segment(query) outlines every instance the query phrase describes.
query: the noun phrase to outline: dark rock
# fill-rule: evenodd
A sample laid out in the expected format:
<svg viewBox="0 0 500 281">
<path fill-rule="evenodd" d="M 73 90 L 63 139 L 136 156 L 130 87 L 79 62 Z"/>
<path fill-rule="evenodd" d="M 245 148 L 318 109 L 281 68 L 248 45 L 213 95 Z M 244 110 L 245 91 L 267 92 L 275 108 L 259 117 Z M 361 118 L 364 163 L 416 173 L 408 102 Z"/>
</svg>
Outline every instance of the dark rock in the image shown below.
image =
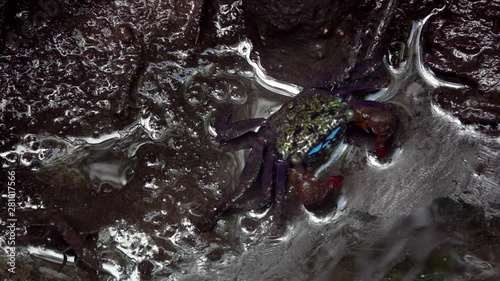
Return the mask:
<svg viewBox="0 0 500 281">
<path fill-rule="evenodd" d="M 0 152 L 17 143 L 19 135 L 43 132 L 56 135 L 95 136 L 122 128 L 133 120 L 139 109 L 136 97 L 137 84 L 147 63 L 164 59 L 168 51 L 194 44 L 199 32 L 198 20 L 203 6 L 203 0 L 164 2 L 149 2 L 145 5 L 131 1 L 126 6 L 117 2 L 44 0 L 40 1 L 22 1 L 9 6 L 8 16 L 1 39 L 4 44 L 0 45 L 0 90 L 4 103 L 5 111 L 0 114 L 0 133 L 3 137 Z M 6 1 L 1 1 L 0 12 L 4 8 Z M 0 13 L 0 20 L 5 13 Z"/>
<path fill-rule="evenodd" d="M 500 48 L 500 34 L 494 29 L 500 17 L 500 3 L 495 1 L 479 1 L 473 2 L 462 0 L 455 0 L 448 4 L 447 8 L 437 16 L 431 18 L 426 46 L 426 62 L 438 72 L 455 75 L 469 82 L 483 92 L 500 92 L 500 81 L 498 77 L 500 70 L 500 59 L 498 55 Z"/>
<path fill-rule="evenodd" d="M 436 98 L 440 105 L 459 118 L 463 123 L 480 123 L 486 125 L 497 125 L 500 121 L 500 96 L 496 93 L 482 93 L 479 91 L 471 89 L 457 90 L 445 88 L 441 88 L 436 91 Z"/>
<path fill-rule="evenodd" d="M 500 122 L 499 114 L 500 72 L 500 37 L 499 31 L 500 13 L 500 1 L 479 1 L 453 0 L 448 2 L 444 10 L 431 18 L 425 38 L 425 61 L 435 73 L 449 80 L 457 80 L 469 86 L 472 90 L 457 91 L 447 90 L 439 91 L 438 100 L 443 107 L 450 109 L 464 122 L 494 123 Z"/>
<path fill-rule="evenodd" d="M 7 0 L 0 0 L 0 39 L 2 36 L 3 32 L 3 28 L 6 15 L 8 10 L 7 5 Z M 0 40 L 0 45 L 4 45 L 2 43 Z"/>
<path fill-rule="evenodd" d="M 254 1 L 245 1 L 245 6 L 253 17 L 258 28 L 260 35 L 264 38 L 271 36 L 287 37 L 291 33 L 296 36 L 295 40 L 317 38 L 333 29 L 340 23 L 342 19 L 341 15 L 350 14 L 353 8 L 359 5 L 361 1 L 333 1 L 329 0 L 311 1 L 290 0 L 286 1 L 279 0 L 275 1 L 256 0 Z"/>
<path fill-rule="evenodd" d="M 403 11 L 403 20 L 417 20 L 425 18 L 434 8 L 442 7 L 445 3 L 444 4 L 445 0 L 411 0 L 407 1 L 401 1 L 399 8 Z"/>
</svg>

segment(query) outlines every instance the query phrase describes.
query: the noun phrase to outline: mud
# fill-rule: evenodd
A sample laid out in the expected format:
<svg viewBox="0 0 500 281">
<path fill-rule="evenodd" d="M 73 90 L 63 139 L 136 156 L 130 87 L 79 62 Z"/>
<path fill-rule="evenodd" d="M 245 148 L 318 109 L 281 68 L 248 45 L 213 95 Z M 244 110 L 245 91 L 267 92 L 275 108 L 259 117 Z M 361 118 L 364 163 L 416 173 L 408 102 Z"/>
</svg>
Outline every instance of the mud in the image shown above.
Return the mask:
<svg viewBox="0 0 500 281">
<path fill-rule="evenodd" d="M 181 46 L 194 43 L 198 35 L 197 15 L 201 13 L 202 1 L 169 4 L 160 2 L 137 3 L 131 2 L 118 2 L 111 4 L 100 1 L 69 1 L 50 0 L 46 1 L 12 1 L 8 3 L 10 21 L 4 26 L 2 56 L 0 63 L 4 75 L 0 77 L 0 88 L 6 101 L 2 121 L 9 126 L 2 126 L 2 134 L 8 134 L 2 146 L 10 146 L 19 141 L 16 136 L 42 130 L 47 133 L 58 135 L 94 136 L 113 131 L 130 123 L 138 113 L 137 84 L 147 62 L 161 60 L 169 50 L 176 50 Z M 161 13 L 152 11 L 166 11 Z"/>
<path fill-rule="evenodd" d="M 380 66 L 381 58 L 392 43 L 398 40 L 398 32 L 404 31 L 405 26 L 391 26 L 398 12 L 394 1 L 333 1 L 323 1 L 311 3 L 297 1 L 292 5 L 286 1 L 247 1 L 243 3 L 249 12 L 252 22 L 257 28 L 257 46 L 262 57 L 263 66 L 271 76 L 305 86 L 332 86 L 347 79 L 354 79 L 365 76 L 372 72 Z M 357 32 L 362 29 L 366 32 Z"/>
</svg>

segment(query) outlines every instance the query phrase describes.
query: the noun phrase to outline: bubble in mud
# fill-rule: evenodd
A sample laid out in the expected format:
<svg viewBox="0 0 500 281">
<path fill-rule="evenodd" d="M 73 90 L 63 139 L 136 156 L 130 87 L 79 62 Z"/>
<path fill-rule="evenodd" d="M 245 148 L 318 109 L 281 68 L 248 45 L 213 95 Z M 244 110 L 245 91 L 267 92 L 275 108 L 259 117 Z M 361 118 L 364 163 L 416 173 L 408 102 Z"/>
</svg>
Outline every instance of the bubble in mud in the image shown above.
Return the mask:
<svg viewBox="0 0 500 281">
<path fill-rule="evenodd" d="M 131 180 L 131 179 L 135 174 L 135 170 L 131 168 L 130 168 L 126 170 L 125 174 L 127 181 Z"/>
<path fill-rule="evenodd" d="M 246 55 L 250 50 L 249 45 L 247 44 L 245 44 L 241 46 L 238 51 L 241 53 L 239 54 Z"/>
<path fill-rule="evenodd" d="M 170 138 L 167 143 L 169 147 L 171 147 L 173 149 L 178 151 L 179 150 L 183 148 L 183 147 L 180 141 L 173 138 Z"/>
<path fill-rule="evenodd" d="M 36 59 L 32 61 L 32 68 L 38 68 L 40 64 L 39 60 L 37 59 Z"/>
<path fill-rule="evenodd" d="M 38 159 L 42 161 L 46 159 L 47 159 L 50 154 L 50 150 L 48 149 L 41 149 L 38 154 Z"/>
<path fill-rule="evenodd" d="M 107 100 L 100 100 L 95 104 L 100 108 L 106 110 L 110 110 L 111 106 L 110 102 Z"/>
<path fill-rule="evenodd" d="M 145 125 L 146 125 L 144 128 L 147 133 L 144 134 L 144 139 L 148 139 L 148 133 L 150 137 L 156 140 L 162 137 L 167 130 L 166 123 L 165 125 L 165 120 L 162 120 L 160 116 L 154 115 L 150 116 L 150 117 L 145 119 L 146 121 Z"/>
<path fill-rule="evenodd" d="M 205 98 L 208 91 L 207 85 L 202 83 L 194 82 L 188 87 L 184 95 L 186 100 L 187 101 L 189 105 L 194 106 L 198 105 L 203 102 Z"/>
<path fill-rule="evenodd" d="M 229 74 L 233 75 L 237 73 L 239 71 L 236 69 L 228 69 L 225 71 Z"/>
<path fill-rule="evenodd" d="M 28 145 L 34 142 L 37 142 L 38 141 L 38 137 L 36 135 L 32 134 L 28 134 L 24 136 L 23 141 L 26 145 Z"/>
<path fill-rule="evenodd" d="M 26 10 L 16 13 L 15 17 L 22 20 L 27 20 L 29 17 L 30 12 L 27 10 Z"/>
<path fill-rule="evenodd" d="M 236 104 L 240 105 L 245 103 L 247 99 L 247 95 L 243 92 L 240 90 L 235 90 L 231 92 L 230 97 L 231 103 L 232 101 L 235 105 Z"/>
<path fill-rule="evenodd" d="M 91 187 L 96 193 L 100 193 L 100 187 L 101 187 L 99 183 L 97 182 L 92 182 Z"/>
<path fill-rule="evenodd" d="M 246 77 L 251 77 L 255 74 L 251 71 L 249 70 L 242 70 L 237 72 L 238 74 L 243 76 Z"/>
<path fill-rule="evenodd" d="M 172 118 L 171 120 L 171 124 L 174 126 L 177 126 L 181 124 L 181 122 L 177 119 Z M 182 121 L 182 118 L 181 119 Z"/>
<path fill-rule="evenodd" d="M 214 89 L 210 94 L 216 101 L 221 102 L 226 100 L 227 96 L 227 94 L 221 89 Z"/>
<path fill-rule="evenodd" d="M 149 191 L 155 191 L 159 189 L 159 187 L 156 183 L 156 178 L 152 178 L 146 182 L 145 183 L 143 187 L 144 190 Z"/>
<path fill-rule="evenodd" d="M 6 160 L 11 163 L 16 163 L 18 159 L 18 154 L 13 152 L 11 152 L 9 153 L 3 157 Z"/>
<path fill-rule="evenodd" d="M 20 159 L 20 163 L 21 165 L 29 167 L 36 158 L 36 154 L 30 153 L 25 153 L 21 155 Z"/>
<path fill-rule="evenodd" d="M 314 57 L 318 59 L 324 58 L 323 57 L 326 55 L 327 49 L 326 45 L 323 43 L 316 43 L 312 45 L 311 45 L 309 49 L 309 53 Z"/>
<path fill-rule="evenodd" d="M 195 130 L 192 128 L 186 128 L 186 131 L 190 137 L 194 138 L 198 138 L 199 137 L 199 133 Z"/>
<path fill-rule="evenodd" d="M 206 183 L 202 180 L 198 180 L 197 183 L 198 186 L 203 190 L 209 191 L 213 196 L 218 197 L 222 196 L 222 193 L 221 188 L 219 183 Z"/>
<path fill-rule="evenodd" d="M 112 186 L 109 184 L 102 184 L 100 189 L 102 189 L 100 190 L 104 193 L 109 193 L 113 191 L 114 190 Z"/>
<path fill-rule="evenodd" d="M 196 96 L 192 96 L 187 99 L 187 100 L 190 105 L 196 105 L 200 103 L 200 101 Z"/>
</svg>

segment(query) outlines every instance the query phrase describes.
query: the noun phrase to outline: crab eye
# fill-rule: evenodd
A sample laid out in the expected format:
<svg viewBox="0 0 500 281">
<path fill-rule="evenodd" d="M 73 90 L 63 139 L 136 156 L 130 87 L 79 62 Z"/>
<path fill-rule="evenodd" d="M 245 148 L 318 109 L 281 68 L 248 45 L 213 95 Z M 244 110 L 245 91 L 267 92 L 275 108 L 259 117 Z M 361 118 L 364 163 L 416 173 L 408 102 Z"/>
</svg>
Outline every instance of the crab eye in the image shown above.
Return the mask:
<svg viewBox="0 0 500 281">
<path fill-rule="evenodd" d="M 355 118 L 355 114 L 354 110 L 347 110 L 346 112 L 346 116 L 348 121 L 353 121 Z"/>
<path fill-rule="evenodd" d="M 291 160 L 292 164 L 299 164 L 303 162 L 303 158 L 304 156 L 302 152 L 295 152 L 295 153 L 291 155 L 290 162 Z"/>
</svg>

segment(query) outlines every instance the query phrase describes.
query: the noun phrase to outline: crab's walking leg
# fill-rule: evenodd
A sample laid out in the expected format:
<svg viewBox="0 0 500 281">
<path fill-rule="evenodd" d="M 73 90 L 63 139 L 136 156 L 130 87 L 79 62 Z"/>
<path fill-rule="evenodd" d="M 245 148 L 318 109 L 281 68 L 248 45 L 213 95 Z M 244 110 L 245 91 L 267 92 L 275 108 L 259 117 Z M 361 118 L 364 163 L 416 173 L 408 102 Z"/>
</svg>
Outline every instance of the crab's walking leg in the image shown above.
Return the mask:
<svg viewBox="0 0 500 281">
<path fill-rule="evenodd" d="M 219 127 L 217 131 L 217 139 L 221 141 L 225 141 L 234 139 L 254 130 L 257 128 L 266 124 L 266 119 L 262 118 L 254 118 L 252 119 L 248 119 L 240 121 L 230 123 L 226 123 L 225 125 Z M 216 128 L 217 130 L 217 125 Z"/>
<path fill-rule="evenodd" d="M 240 150 L 253 148 L 254 144 L 256 143 L 259 136 L 258 133 L 257 133 L 250 132 L 244 135 L 244 136 L 221 143 L 221 147 L 224 152 L 231 152 Z"/>
<path fill-rule="evenodd" d="M 46 227 L 50 226 L 55 228 L 64 241 L 69 247 L 62 252 L 63 256 L 63 262 L 59 271 L 67 264 L 67 257 L 66 253 L 71 249 L 76 255 L 74 264 L 77 265 L 76 258 L 78 258 L 97 273 L 100 269 L 100 258 L 96 249 L 83 238 L 81 233 L 74 229 L 63 214 L 57 212 L 57 213 L 50 213 L 50 223 L 38 224 L 30 224 L 30 227 L 35 226 Z M 42 238 L 48 236 L 51 232 L 47 232 Z"/>
<path fill-rule="evenodd" d="M 89 245 L 83 238 L 67 221 L 61 214 L 57 214 L 53 215 L 54 225 L 65 241 L 81 260 L 87 265 L 94 270 L 99 271 L 100 269 L 100 260 L 98 255 L 95 249 Z"/>
<path fill-rule="evenodd" d="M 219 218 L 223 215 L 225 211 L 229 209 L 229 207 L 248 191 L 254 182 L 258 175 L 262 164 L 262 160 L 265 147 L 265 141 L 262 137 L 258 137 L 256 141 L 247 158 L 245 166 L 242 171 L 239 178 L 239 184 L 238 189 L 235 194 L 231 195 L 227 195 L 228 200 L 223 200 L 215 209 L 210 219 L 206 220 L 200 228 L 205 231 L 209 230 L 214 227 Z"/>
<path fill-rule="evenodd" d="M 270 228 L 271 237 L 273 234 L 280 236 L 285 228 L 286 224 L 285 225 L 284 210 L 284 204 L 286 192 L 287 175 L 289 164 L 287 161 L 282 160 L 278 160 L 276 165 L 275 186 L 274 202 L 269 212 L 272 218 L 273 222 Z"/>
<path fill-rule="evenodd" d="M 272 146 L 267 146 L 264 157 L 264 161 L 262 175 L 262 183 L 263 193 L 261 202 L 259 207 L 263 207 L 271 202 L 272 198 L 273 182 L 273 174 L 277 157 L 277 154 Z"/>
<path fill-rule="evenodd" d="M 255 143 L 247 158 L 246 164 L 241 173 L 239 180 L 239 188 L 238 195 L 234 197 L 233 202 L 237 200 L 241 196 L 250 188 L 255 181 L 259 173 L 260 169 L 262 165 L 263 155 L 266 141 L 263 138 L 259 137 Z"/>
<path fill-rule="evenodd" d="M 274 183 L 275 169 L 275 163 L 277 159 L 277 153 L 275 149 L 272 145 L 266 145 L 264 151 L 263 161 L 262 165 L 262 169 L 260 175 L 260 188 L 256 190 L 258 195 L 252 197 L 252 200 L 247 200 L 250 198 L 243 198 L 245 197 L 244 193 L 237 201 L 245 202 L 244 205 L 246 205 L 248 209 L 258 210 L 270 205 L 272 202 L 272 196 Z M 265 134 L 263 137 L 266 138 Z"/>
<path fill-rule="evenodd" d="M 255 118 L 238 121 L 234 122 L 230 122 L 232 114 L 228 114 L 224 115 L 222 112 L 224 108 L 215 114 L 214 126 L 217 132 L 217 139 L 220 141 L 226 141 L 234 139 L 254 130 L 259 127 L 264 125 L 266 123 L 266 119 L 262 118 Z"/>
<path fill-rule="evenodd" d="M 286 189 L 287 175 L 289 164 L 289 163 L 283 160 L 278 160 L 276 167 L 276 177 L 275 200 L 275 207 L 278 212 L 278 214 L 281 214 L 283 209 L 283 204 L 285 200 Z"/>
</svg>

